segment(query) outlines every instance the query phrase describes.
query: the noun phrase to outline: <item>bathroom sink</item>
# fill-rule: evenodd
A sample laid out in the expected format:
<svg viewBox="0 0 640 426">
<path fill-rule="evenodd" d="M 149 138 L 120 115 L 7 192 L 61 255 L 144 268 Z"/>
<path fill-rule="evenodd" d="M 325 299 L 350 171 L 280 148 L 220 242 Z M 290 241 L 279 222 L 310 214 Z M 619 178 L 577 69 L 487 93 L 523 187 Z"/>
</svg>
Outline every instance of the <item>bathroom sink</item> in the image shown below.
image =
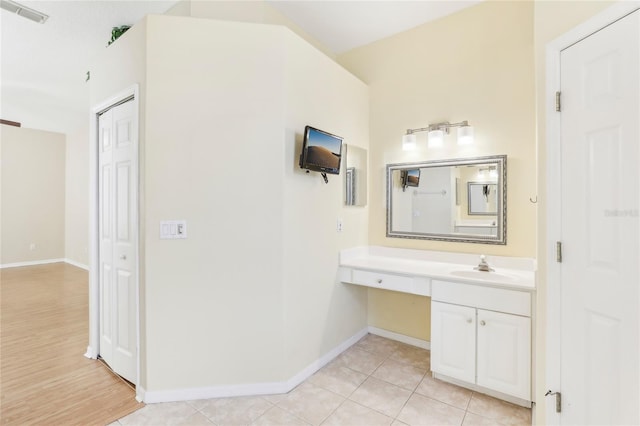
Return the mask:
<svg viewBox="0 0 640 426">
<path fill-rule="evenodd" d="M 512 283 L 517 281 L 521 278 L 511 275 L 509 275 L 496 272 L 489 272 L 474 270 L 460 270 L 450 272 L 451 275 L 463 278 L 467 278 L 471 279 L 493 281 L 495 282 Z"/>
</svg>

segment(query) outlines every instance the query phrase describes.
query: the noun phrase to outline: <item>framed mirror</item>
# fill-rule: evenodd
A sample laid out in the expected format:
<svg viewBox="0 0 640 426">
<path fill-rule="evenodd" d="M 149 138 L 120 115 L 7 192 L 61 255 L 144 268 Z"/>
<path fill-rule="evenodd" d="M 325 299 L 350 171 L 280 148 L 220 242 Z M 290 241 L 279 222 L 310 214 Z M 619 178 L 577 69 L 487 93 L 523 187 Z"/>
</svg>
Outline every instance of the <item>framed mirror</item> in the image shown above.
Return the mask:
<svg viewBox="0 0 640 426">
<path fill-rule="evenodd" d="M 507 208 L 506 191 L 507 179 L 505 155 L 397 164 L 387 164 L 387 237 L 393 237 L 493 244 L 506 244 L 506 216 Z"/>
<path fill-rule="evenodd" d="M 344 187 L 344 195 L 345 205 L 350 206 L 365 206 L 367 203 L 367 150 L 353 145 L 345 145 L 346 165 Z"/>
</svg>

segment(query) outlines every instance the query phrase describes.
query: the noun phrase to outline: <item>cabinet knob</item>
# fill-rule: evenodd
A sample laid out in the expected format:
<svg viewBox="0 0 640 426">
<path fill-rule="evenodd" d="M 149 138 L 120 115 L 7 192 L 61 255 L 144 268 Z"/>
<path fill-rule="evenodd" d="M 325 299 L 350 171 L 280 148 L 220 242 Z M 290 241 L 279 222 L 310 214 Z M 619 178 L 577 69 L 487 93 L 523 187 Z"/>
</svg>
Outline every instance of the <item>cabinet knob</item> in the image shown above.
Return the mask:
<svg viewBox="0 0 640 426">
<path fill-rule="evenodd" d="M 382 283 L 383 280 L 381 279 L 377 279 L 377 283 L 379 284 Z"/>
<path fill-rule="evenodd" d="M 472 319 L 470 318 L 469 318 L 465 321 L 468 323 L 472 323 Z"/>
<path fill-rule="evenodd" d="M 481 326 L 485 326 L 486 324 L 487 323 L 483 320 L 481 320 L 480 323 Z"/>
</svg>

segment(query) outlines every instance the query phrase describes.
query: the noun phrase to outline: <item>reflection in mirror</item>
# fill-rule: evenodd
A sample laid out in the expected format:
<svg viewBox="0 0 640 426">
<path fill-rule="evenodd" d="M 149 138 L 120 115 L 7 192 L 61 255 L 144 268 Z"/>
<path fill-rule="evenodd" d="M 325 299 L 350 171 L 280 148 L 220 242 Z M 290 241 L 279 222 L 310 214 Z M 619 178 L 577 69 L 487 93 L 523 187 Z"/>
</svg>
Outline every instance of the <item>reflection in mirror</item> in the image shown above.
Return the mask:
<svg viewBox="0 0 640 426">
<path fill-rule="evenodd" d="M 387 165 L 387 236 L 393 237 L 427 239 L 498 244 L 506 244 L 506 156 L 497 156 L 415 163 L 395 164 Z M 419 176 L 419 179 L 410 179 L 411 176 Z"/>
<path fill-rule="evenodd" d="M 468 194 L 468 215 L 497 215 L 497 184 L 488 182 L 468 182 L 468 186 L 467 190 Z"/>
<path fill-rule="evenodd" d="M 365 149 L 351 145 L 345 146 L 346 157 L 345 188 L 345 205 L 350 206 L 365 206 L 367 202 L 367 152 Z"/>
</svg>

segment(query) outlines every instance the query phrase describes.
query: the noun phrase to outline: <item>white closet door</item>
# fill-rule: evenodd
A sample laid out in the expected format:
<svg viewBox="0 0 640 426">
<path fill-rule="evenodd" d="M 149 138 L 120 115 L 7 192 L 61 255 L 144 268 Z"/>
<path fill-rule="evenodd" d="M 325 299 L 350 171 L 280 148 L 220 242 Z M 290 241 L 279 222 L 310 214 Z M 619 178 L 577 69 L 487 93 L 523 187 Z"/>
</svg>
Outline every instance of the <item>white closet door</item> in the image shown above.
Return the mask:
<svg viewBox="0 0 640 426">
<path fill-rule="evenodd" d="M 639 334 L 640 240 L 639 196 L 640 190 L 640 84 L 640 11 L 623 18 L 561 52 L 561 88 L 562 98 L 561 127 L 562 172 L 561 176 L 563 260 L 561 264 L 561 378 L 562 403 L 561 423 L 566 424 L 640 424 L 639 370 L 640 366 Z"/>
<path fill-rule="evenodd" d="M 100 354 L 116 373 L 136 384 L 137 378 L 137 326 L 136 322 L 137 296 L 136 291 L 137 270 L 137 165 L 136 161 L 137 139 L 133 132 L 133 102 L 129 101 L 110 109 L 99 117 L 99 206 L 100 218 L 99 222 L 100 246 Z"/>
</svg>

